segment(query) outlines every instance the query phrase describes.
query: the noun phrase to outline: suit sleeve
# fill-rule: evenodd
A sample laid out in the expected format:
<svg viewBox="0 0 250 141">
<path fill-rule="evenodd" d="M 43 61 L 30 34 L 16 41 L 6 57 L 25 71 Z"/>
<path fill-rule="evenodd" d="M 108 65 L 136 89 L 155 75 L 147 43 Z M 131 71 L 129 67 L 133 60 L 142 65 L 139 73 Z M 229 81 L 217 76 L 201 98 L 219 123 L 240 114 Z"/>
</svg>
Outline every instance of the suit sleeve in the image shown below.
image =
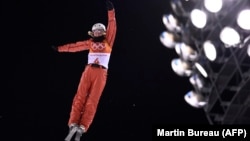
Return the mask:
<svg viewBox="0 0 250 141">
<path fill-rule="evenodd" d="M 90 48 L 90 42 L 91 44 L 90 40 L 83 40 L 85 41 L 80 41 L 73 43 L 66 44 L 64 45 L 58 46 L 58 51 L 61 52 L 77 52 L 87 50 Z"/>
<path fill-rule="evenodd" d="M 116 20 L 115 15 L 115 10 L 113 9 L 114 10 L 109 10 L 108 13 L 108 21 L 107 32 L 106 37 L 107 41 L 111 48 L 113 47 L 114 42 L 116 34 L 117 28 Z"/>
</svg>

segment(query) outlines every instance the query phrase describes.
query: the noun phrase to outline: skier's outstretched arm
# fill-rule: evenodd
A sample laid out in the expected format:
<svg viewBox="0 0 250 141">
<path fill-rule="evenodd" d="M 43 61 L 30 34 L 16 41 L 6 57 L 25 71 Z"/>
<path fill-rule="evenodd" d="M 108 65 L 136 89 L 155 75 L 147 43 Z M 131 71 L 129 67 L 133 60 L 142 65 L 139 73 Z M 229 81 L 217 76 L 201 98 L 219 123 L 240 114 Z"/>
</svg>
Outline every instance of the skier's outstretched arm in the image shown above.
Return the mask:
<svg viewBox="0 0 250 141">
<path fill-rule="evenodd" d="M 114 42 L 116 34 L 117 28 L 117 26 L 115 14 L 115 10 L 112 2 L 108 0 L 106 2 L 106 4 L 108 12 L 108 21 L 107 30 L 106 37 L 108 44 L 109 42 L 110 47 L 113 47 Z"/>
<path fill-rule="evenodd" d="M 59 46 L 52 46 L 53 49 L 59 52 L 77 52 L 81 51 L 88 50 L 90 45 L 89 46 L 90 42 L 89 40 L 83 40 L 85 41 L 80 41 L 73 43 L 71 43 Z"/>
</svg>

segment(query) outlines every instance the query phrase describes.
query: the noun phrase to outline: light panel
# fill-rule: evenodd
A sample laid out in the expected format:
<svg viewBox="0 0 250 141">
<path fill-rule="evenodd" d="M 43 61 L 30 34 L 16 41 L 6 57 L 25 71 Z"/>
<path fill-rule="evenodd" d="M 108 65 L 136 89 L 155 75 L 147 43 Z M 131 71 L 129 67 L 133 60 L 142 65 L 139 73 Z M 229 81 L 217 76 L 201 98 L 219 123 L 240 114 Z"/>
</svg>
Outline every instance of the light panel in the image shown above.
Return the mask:
<svg viewBox="0 0 250 141">
<path fill-rule="evenodd" d="M 237 23 L 241 28 L 246 30 L 250 30 L 250 17 L 249 19 L 250 15 L 250 9 L 244 9 L 246 10 L 242 10 L 239 14 L 237 18 Z"/>
<path fill-rule="evenodd" d="M 191 21 L 195 27 L 200 28 L 206 27 L 205 26 L 207 22 L 207 17 L 206 13 L 198 9 L 195 9 L 191 11 Z"/>
</svg>

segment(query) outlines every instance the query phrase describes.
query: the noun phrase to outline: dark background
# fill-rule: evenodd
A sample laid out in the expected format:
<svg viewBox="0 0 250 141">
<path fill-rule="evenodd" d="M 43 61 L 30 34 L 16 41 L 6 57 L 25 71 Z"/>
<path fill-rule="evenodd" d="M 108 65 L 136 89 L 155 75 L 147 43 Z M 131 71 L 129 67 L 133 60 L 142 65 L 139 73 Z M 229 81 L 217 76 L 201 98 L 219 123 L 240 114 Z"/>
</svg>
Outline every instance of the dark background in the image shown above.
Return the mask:
<svg viewBox="0 0 250 141">
<path fill-rule="evenodd" d="M 90 38 L 87 33 L 95 22 L 103 22 L 106 26 L 107 18 L 107 13 L 104 0 L 56 0 L 16 1 L 6 0 L 1 2 L 1 37 L 2 85 L 0 114 L 1 140 L 38 141 L 62 141 L 66 136 L 68 132 L 67 124 L 72 100 L 76 91 L 81 74 L 87 62 L 87 51 L 75 53 L 59 53 L 52 50 L 50 45 L 60 45 Z M 123 141 L 151 140 L 151 127 L 155 124 L 177 124 L 181 125 L 208 124 L 205 114 L 203 109 L 196 109 L 188 105 L 184 100 L 184 95 L 192 88 L 187 78 L 177 76 L 171 69 L 170 63 L 173 58 L 178 57 L 174 50 L 167 49 L 160 43 L 159 36 L 165 28 L 162 22 L 162 15 L 171 11 L 168 0 L 112 0 L 116 10 L 116 16 L 118 29 L 113 51 L 110 59 L 107 83 L 100 101 L 94 121 L 89 130 L 81 139 L 88 141 L 104 140 L 115 141 Z"/>
</svg>

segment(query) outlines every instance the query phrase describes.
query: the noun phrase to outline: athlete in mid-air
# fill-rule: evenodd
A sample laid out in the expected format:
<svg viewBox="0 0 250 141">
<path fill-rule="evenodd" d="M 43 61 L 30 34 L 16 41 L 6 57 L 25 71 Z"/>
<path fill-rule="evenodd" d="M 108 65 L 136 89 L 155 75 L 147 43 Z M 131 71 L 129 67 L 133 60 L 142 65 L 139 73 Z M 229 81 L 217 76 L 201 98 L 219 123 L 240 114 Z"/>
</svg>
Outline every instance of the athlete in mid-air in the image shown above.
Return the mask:
<svg viewBox="0 0 250 141">
<path fill-rule="evenodd" d="M 78 87 L 77 91 L 73 100 L 69 119 L 68 123 L 69 129 L 69 133 L 65 140 L 66 141 L 70 141 L 73 135 L 75 134 L 75 141 L 79 141 L 82 134 L 87 132 L 94 118 L 97 109 L 98 103 L 104 89 L 106 83 L 108 66 L 114 42 L 116 35 L 117 26 L 116 25 L 115 11 L 112 2 L 106 0 L 108 19 L 107 30 L 105 25 L 101 23 L 97 23 L 92 26 L 92 30 L 87 33 L 92 37 L 86 40 L 80 41 L 75 43 L 71 43 L 55 47 L 56 46 L 52 47 L 57 50 L 55 51 L 62 52 L 77 52 L 87 50 L 89 51 L 88 56 L 88 63 L 85 68 L 82 74 Z"/>
</svg>

